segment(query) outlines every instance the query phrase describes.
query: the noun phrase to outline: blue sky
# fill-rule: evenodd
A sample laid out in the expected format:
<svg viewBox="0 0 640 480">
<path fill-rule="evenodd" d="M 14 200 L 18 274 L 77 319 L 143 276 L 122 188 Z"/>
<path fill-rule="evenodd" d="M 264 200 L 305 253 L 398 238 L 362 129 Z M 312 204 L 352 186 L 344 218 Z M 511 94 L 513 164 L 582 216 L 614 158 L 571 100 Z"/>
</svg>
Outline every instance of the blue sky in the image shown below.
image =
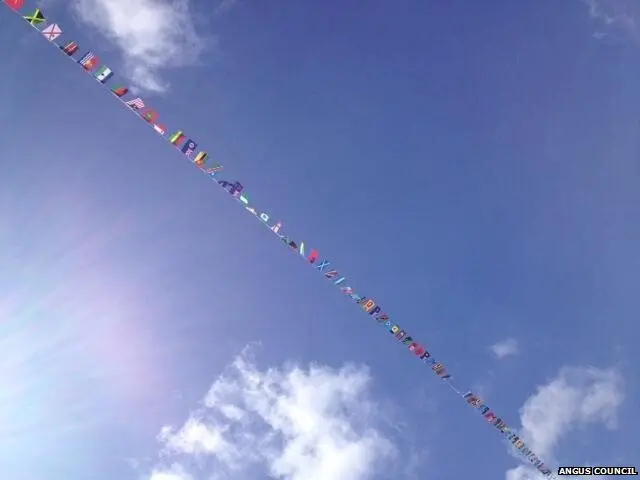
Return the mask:
<svg viewBox="0 0 640 480">
<path fill-rule="evenodd" d="M 632 1 L 448 2 L 255 2 L 240 0 L 214 5 L 201 1 L 48 0 L 42 8 L 84 52 L 92 48 L 125 85 L 134 85 L 170 131 L 182 129 L 226 167 L 222 178 L 241 181 L 251 202 L 283 223 L 283 232 L 316 248 L 346 274 L 359 293 L 373 297 L 450 368 L 458 383 L 477 390 L 510 424 L 521 424 L 530 444 L 552 465 L 638 465 L 640 419 L 632 406 L 638 394 L 638 227 L 639 89 L 640 8 Z M 5 46 L 0 84 L 0 118 L 5 140 L 0 146 L 0 471 L 14 480 L 69 479 L 204 480 L 276 478 L 290 480 L 474 479 L 535 479 L 483 420 L 318 274 L 281 246 L 275 237 L 103 89 L 4 7 L 0 12 L 0 39 Z"/>
</svg>

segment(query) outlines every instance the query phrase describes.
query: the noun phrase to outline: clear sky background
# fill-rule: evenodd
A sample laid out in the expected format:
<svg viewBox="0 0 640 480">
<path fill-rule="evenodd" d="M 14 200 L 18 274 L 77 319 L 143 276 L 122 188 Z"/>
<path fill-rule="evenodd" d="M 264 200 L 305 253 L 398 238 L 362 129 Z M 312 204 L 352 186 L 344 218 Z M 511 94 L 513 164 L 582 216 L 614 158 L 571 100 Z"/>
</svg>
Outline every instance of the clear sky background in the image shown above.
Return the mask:
<svg viewBox="0 0 640 480">
<path fill-rule="evenodd" d="M 374 298 L 451 370 L 459 384 L 475 389 L 509 424 L 522 425 L 528 441 L 550 465 L 640 465 L 638 281 L 640 147 L 640 8 L 635 0 L 449 1 L 228 1 L 216 5 L 200 0 L 48 0 L 41 8 L 83 52 L 91 48 L 117 75 L 110 83 L 133 84 L 171 132 L 180 128 L 226 167 L 222 178 L 241 181 L 252 204 L 283 222 L 283 232 L 321 250 L 361 293 Z M 0 145 L 0 472 L 10 480 L 251 480 L 536 479 L 508 449 L 496 431 L 302 260 L 286 250 L 270 232 L 92 79 L 3 6 L 0 10 L 0 123 L 4 137 Z"/>
</svg>

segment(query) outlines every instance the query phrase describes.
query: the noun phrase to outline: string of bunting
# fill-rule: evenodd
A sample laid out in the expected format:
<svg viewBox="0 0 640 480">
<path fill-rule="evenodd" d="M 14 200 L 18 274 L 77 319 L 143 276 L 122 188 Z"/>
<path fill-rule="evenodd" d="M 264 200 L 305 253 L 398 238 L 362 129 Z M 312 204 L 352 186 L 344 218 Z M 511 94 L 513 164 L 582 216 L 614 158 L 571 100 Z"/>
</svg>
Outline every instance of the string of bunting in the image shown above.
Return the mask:
<svg viewBox="0 0 640 480">
<path fill-rule="evenodd" d="M 252 214 L 271 230 L 284 244 L 320 272 L 337 287 L 341 293 L 354 302 L 382 328 L 390 333 L 396 342 L 405 347 L 418 359 L 426 365 L 461 398 L 481 415 L 483 419 L 505 438 L 522 457 L 530 462 L 543 476 L 552 479 L 558 478 L 536 453 L 527 444 L 516 430 L 512 428 L 475 394 L 458 388 L 447 368 L 385 312 L 377 301 L 356 292 L 353 287 L 348 285 L 347 278 L 334 267 L 330 261 L 321 257 L 317 249 L 311 248 L 307 254 L 304 241 L 297 242 L 281 232 L 283 222 L 279 221 L 270 226 L 269 222 L 270 216 L 250 205 L 242 184 L 238 181 L 229 181 L 217 178 L 218 173 L 224 169 L 223 165 L 216 163 L 209 163 L 207 151 L 196 152 L 199 144 L 186 136 L 181 129 L 168 136 L 168 142 L 176 148 L 200 170 L 214 180 L 234 198 L 244 209 Z M 40 8 L 25 14 L 20 11 L 24 4 L 24 0 L 4 0 L 5 4 L 59 50 L 104 86 L 115 74 L 107 65 L 101 65 L 98 56 L 92 51 L 88 51 L 77 60 L 74 56 L 79 50 L 79 45 L 74 41 L 70 40 L 60 44 L 55 42 L 64 32 L 57 23 L 49 23 Z M 159 115 L 139 97 L 127 100 L 123 98 L 130 92 L 126 86 L 115 85 L 110 88 L 111 93 L 126 107 L 149 125 L 160 135 L 164 137 L 167 132 L 166 128 L 158 122 Z"/>
</svg>

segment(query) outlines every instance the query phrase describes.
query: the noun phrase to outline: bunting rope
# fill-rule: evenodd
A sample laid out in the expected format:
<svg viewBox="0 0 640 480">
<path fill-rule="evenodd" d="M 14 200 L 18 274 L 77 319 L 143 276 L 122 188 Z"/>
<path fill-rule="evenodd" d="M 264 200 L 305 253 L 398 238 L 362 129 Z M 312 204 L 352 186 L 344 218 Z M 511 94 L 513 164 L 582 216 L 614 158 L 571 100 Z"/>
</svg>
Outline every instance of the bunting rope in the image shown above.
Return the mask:
<svg viewBox="0 0 640 480">
<path fill-rule="evenodd" d="M 311 248 L 307 255 L 303 241 L 297 242 L 280 232 L 283 223 L 279 221 L 269 226 L 269 215 L 251 206 L 241 183 L 218 179 L 217 174 L 224 169 L 223 165 L 216 163 L 211 164 L 207 162 L 208 154 L 204 151 L 194 154 L 199 146 L 192 138 L 187 138 L 181 129 L 167 138 L 169 142 L 195 165 L 201 171 L 208 175 L 246 210 L 258 218 L 291 250 L 295 252 L 309 264 L 313 266 L 335 285 L 342 293 L 354 302 L 382 328 L 390 333 L 399 344 L 404 346 L 426 365 L 457 395 L 482 415 L 483 419 L 504 437 L 523 458 L 527 460 L 544 476 L 551 479 L 559 480 L 553 472 L 522 438 L 518 431 L 512 428 L 474 393 L 457 387 L 451 375 L 442 363 L 436 360 L 426 348 L 416 341 L 371 298 L 356 293 L 352 287 L 347 285 L 347 278 L 334 268 L 329 260 L 322 259 L 317 249 Z M 80 49 L 75 41 L 67 41 L 62 45 L 54 42 L 64 33 L 58 24 L 48 22 L 40 8 L 26 14 L 21 12 L 25 0 L 4 0 L 5 4 L 50 43 L 104 86 L 114 75 L 113 71 L 105 65 L 99 66 L 99 58 L 93 51 L 89 51 L 77 60 L 74 56 Z M 123 98 L 130 90 L 120 84 L 110 88 L 111 93 L 130 111 L 143 120 L 165 139 L 167 129 L 158 122 L 159 115 L 154 109 L 147 107 L 140 97 L 127 100 Z"/>
</svg>

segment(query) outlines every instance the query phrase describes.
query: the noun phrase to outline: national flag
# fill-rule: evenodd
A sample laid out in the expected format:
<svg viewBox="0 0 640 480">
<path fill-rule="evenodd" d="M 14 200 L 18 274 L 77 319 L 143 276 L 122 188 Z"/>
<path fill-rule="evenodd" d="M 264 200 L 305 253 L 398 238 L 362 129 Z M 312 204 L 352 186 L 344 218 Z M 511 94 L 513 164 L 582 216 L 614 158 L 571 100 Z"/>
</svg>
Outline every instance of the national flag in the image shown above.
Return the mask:
<svg viewBox="0 0 640 480">
<path fill-rule="evenodd" d="M 139 115 L 146 121 L 151 124 L 154 124 L 157 119 L 159 115 L 156 111 L 152 109 L 149 109 Z"/>
<path fill-rule="evenodd" d="M 105 66 L 101 66 L 94 75 L 99 82 L 104 83 L 113 76 L 113 72 L 112 71 L 109 67 Z"/>
<path fill-rule="evenodd" d="M 87 71 L 91 70 L 96 67 L 97 64 L 99 60 L 98 58 L 93 52 L 89 51 L 77 62 Z"/>
<path fill-rule="evenodd" d="M 35 10 L 32 14 L 26 15 L 23 17 L 27 22 L 33 26 L 40 24 L 45 22 L 46 19 L 40 9 L 35 9 Z"/>
<path fill-rule="evenodd" d="M 186 155 L 184 156 L 190 157 L 197 147 L 197 142 L 196 144 L 193 140 L 189 139 L 189 140 L 185 142 L 181 149 L 182 153 Z"/>
<path fill-rule="evenodd" d="M 319 254 L 317 250 L 313 248 L 310 254 L 307 259 L 308 262 L 310 263 L 314 263 L 318 258 Z"/>
<path fill-rule="evenodd" d="M 176 145 L 182 141 L 185 137 L 182 131 L 178 131 L 172 135 L 169 139 L 170 143 L 174 145 Z"/>
<path fill-rule="evenodd" d="M 203 165 L 207 157 L 207 153 L 203 151 L 200 151 L 196 156 L 193 161 L 196 165 L 201 166 Z"/>
<path fill-rule="evenodd" d="M 239 196 L 243 189 L 243 185 L 240 182 L 236 181 L 235 184 L 232 184 L 230 189 L 229 192 L 232 196 Z M 277 233 L 277 229 L 273 231 Z"/>
<path fill-rule="evenodd" d="M 126 87 L 120 86 L 116 86 L 111 89 L 111 90 L 113 94 L 119 97 L 121 97 L 128 93 L 128 89 Z"/>
<path fill-rule="evenodd" d="M 160 135 L 164 135 L 166 132 L 166 128 L 163 126 L 158 124 L 154 124 L 153 126 L 154 130 L 160 134 Z"/>
<path fill-rule="evenodd" d="M 73 55 L 77 52 L 79 48 L 76 42 L 72 41 L 68 41 L 65 45 L 60 47 L 63 51 L 65 53 L 69 56 Z"/>
<path fill-rule="evenodd" d="M 140 99 L 139 97 L 132 100 L 127 101 L 126 104 L 131 108 L 135 110 L 139 109 L 144 108 L 145 105 L 141 98 Z"/>
<path fill-rule="evenodd" d="M 8 6 L 10 8 L 14 10 L 18 10 L 23 7 L 24 1 L 25 0 L 4 0 L 4 1 Z"/>
<path fill-rule="evenodd" d="M 47 40 L 52 41 L 59 37 L 62 33 L 62 32 L 61 28 L 55 23 L 48 26 L 41 31 Z"/>
</svg>

